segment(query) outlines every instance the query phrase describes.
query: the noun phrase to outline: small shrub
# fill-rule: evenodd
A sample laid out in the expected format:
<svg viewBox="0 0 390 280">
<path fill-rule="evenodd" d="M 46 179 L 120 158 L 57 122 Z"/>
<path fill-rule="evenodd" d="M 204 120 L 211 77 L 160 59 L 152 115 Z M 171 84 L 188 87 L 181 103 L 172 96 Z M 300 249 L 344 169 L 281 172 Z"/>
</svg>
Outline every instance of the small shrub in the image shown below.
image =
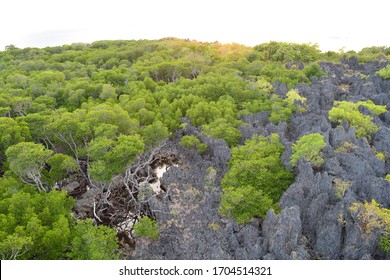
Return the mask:
<svg viewBox="0 0 390 280">
<path fill-rule="evenodd" d="M 389 252 L 390 250 L 390 238 L 386 236 L 382 236 L 380 237 L 379 238 L 379 247 L 382 251 L 387 252 Z"/>
<path fill-rule="evenodd" d="M 349 181 L 343 181 L 339 178 L 334 178 L 333 181 L 334 184 L 333 187 L 335 191 L 336 196 L 341 199 L 343 198 L 346 190 L 351 186 L 351 182 Z"/>
<path fill-rule="evenodd" d="M 357 106 L 363 106 L 369 109 L 373 114 L 380 115 L 387 112 L 386 105 L 377 105 L 370 100 L 366 100 L 368 101 L 361 101 L 356 103 Z"/>
<path fill-rule="evenodd" d="M 270 99 L 271 103 L 271 110 L 269 120 L 275 124 L 277 124 L 282 121 L 289 121 L 293 113 L 298 112 L 306 112 L 306 98 L 299 95 L 299 91 L 292 89 L 287 92 L 285 100 L 282 100 L 278 95 L 272 95 Z"/>
<path fill-rule="evenodd" d="M 321 70 L 320 66 L 318 64 L 314 63 L 305 67 L 303 71 L 304 71 L 305 75 L 310 79 L 312 77 L 317 77 L 326 76 L 327 74 Z"/>
<path fill-rule="evenodd" d="M 182 137 L 179 144 L 184 147 L 193 148 L 197 148 L 198 153 L 200 154 L 204 154 L 207 150 L 208 146 L 200 141 L 198 138 L 192 135 L 187 135 Z"/>
<path fill-rule="evenodd" d="M 263 77 L 269 82 L 276 82 L 278 81 L 285 84 L 290 88 L 294 87 L 300 83 L 305 83 L 309 84 L 310 81 L 305 74 L 303 70 L 293 69 L 287 69 L 283 63 L 277 62 L 266 63 L 256 74 Z"/>
<path fill-rule="evenodd" d="M 231 147 L 235 146 L 240 140 L 242 136 L 241 132 L 230 122 L 223 118 L 220 118 L 207 125 L 204 125 L 203 128 L 204 133 L 212 137 L 225 140 L 227 144 Z"/>
<path fill-rule="evenodd" d="M 339 216 L 337 220 L 340 225 L 344 227 L 346 224 L 347 223 L 343 214 L 344 213 L 339 213 Z"/>
<path fill-rule="evenodd" d="M 324 159 L 321 156 L 321 151 L 326 145 L 325 141 L 323 136 L 318 133 L 314 133 L 316 134 L 311 134 L 303 136 L 294 144 L 292 146 L 292 154 L 290 162 L 291 166 L 296 166 L 299 160 L 304 158 L 313 165 L 317 166 L 323 163 Z"/>
<path fill-rule="evenodd" d="M 388 66 L 376 72 L 378 74 L 384 79 L 390 79 L 390 65 L 388 65 Z"/>
<path fill-rule="evenodd" d="M 151 219 L 147 216 L 143 216 L 134 226 L 134 231 L 136 236 L 139 237 L 147 237 L 153 240 L 158 240 L 160 234 L 158 226 L 156 221 Z"/>
<path fill-rule="evenodd" d="M 366 101 L 361 101 L 356 103 L 345 101 L 336 101 L 333 108 L 329 111 L 328 116 L 330 121 L 333 122 L 340 123 L 344 120 L 348 121 L 348 123 L 356 128 L 356 136 L 360 138 L 361 137 L 369 137 L 379 130 L 379 127 L 374 124 L 372 116 L 362 114 L 359 110 L 359 106 L 363 106 L 370 110 L 374 114 L 379 115 L 383 113 L 387 112 L 386 106 L 382 106 L 374 104 L 371 100 Z"/>
<path fill-rule="evenodd" d="M 350 210 L 358 220 L 363 230 L 365 235 L 369 235 L 375 230 L 379 230 L 383 235 L 388 236 L 390 235 L 390 209 L 385 208 L 383 207 L 373 199 L 370 203 L 366 201 L 364 203 L 354 202 L 350 208 Z"/>
<path fill-rule="evenodd" d="M 252 218 L 255 217 L 265 218 L 266 213 L 273 205 L 273 201 L 265 194 L 261 191 L 251 186 L 246 186 L 237 188 L 233 187 L 224 187 L 219 210 L 220 214 L 234 220 L 239 224 L 251 222 Z"/>
<path fill-rule="evenodd" d="M 381 160 L 384 161 L 386 160 L 384 153 L 379 152 L 375 147 L 372 147 L 375 155 L 377 157 Z"/>
<path fill-rule="evenodd" d="M 352 143 L 348 141 L 345 142 L 340 145 L 340 146 L 335 149 L 335 152 L 338 153 L 350 153 L 354 151 L 357 147 Z"/>
<path fill-rule="evenodd" d="M 218 223 L 214 222 L 213 222 L 209 224 L 208 223 L 208 228 L 214 232 L 218 231 L 220 229 L 220 225 Z"/>
<path fill-rule="evenodd" d="M 378 244 L 380 249 L 386 252 L 390 251 L 390 209 L 384 208 L 374 200 L 370 202 L 359 203 L 357 202 L 353 203 L 351 207 L 349 208 L 351 212 L 357 219 L 366 237 L 375 231 L 380 233 L 382 235 L 379 237 Z"/>
</svg>

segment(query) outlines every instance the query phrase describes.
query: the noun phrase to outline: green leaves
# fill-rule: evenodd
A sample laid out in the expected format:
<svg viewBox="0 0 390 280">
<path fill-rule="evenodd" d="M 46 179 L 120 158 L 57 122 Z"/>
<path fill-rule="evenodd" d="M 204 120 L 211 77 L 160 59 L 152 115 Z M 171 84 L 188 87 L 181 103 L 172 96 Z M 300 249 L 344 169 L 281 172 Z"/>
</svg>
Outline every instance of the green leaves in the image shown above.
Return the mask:
<svg viewBox="0 0 390 280">
<path fill-rule="evenodd" d="M 321 70 L 320 66 L 316 63 L 313 63 L 305 67 L 303 71 L 304 71 L 305 75 L 310 79 L 312 77 L 316 77 L 318 78 L 322 76 L 326 76 L 327 74 Z"/>
<path fill-rule="evenodd" d="M 225 118 L 218 118 L 209 124 L 204 126 L 203 128 L 203 132 L 208 135 L 215 138 L 225 140 L 227 144 L 231 147 L 233 147 L 238 144 L 238 143 L 241 139 L 242 135 L 241 133 L 232 122 L 228 122 Z"/>
<path fill-rule="evenodd" d="M 381 235 L 379 239 L 379 246 L 383 251 L 388 252 L 390 249 L 390 209 L 385 208 L 383 207 L 373 199 L 371 202 L 364 201 L 364 203 L 355 202 L 349 209 L 359 223 L 361 227 L 364 232 L 364 235 L 368 235 L 377 230 Z"/>
<path fill-rule="evenodd" d="M 157 222 L 156 221 L 151 219 L 147 216 L 143 216 L 134 226 L 134 231 L 136 236 L 139 237 L 147 237 L 153 240 L 157 241 L 159 237 L 160 234 Z"/>
<path fill-rule="evenodd" d="M 298 112 L 306 112 L 306 103 L 305 105 L 306 98 L 300 96 L 298 90 L 292 89 L 287 92 L 286 97 L 283 101 L 280 97 L 276 95 L 272 95 L 270 99 L 271 107 L 270 116 L 269 120 L 275 124 L 277 124 L 282 121 L 289 121 L 293 113 Z"/>
<path fill-rule="evenodd" d="M 303 136 L 295 143 L 292 146 L 292 155 L 290 161 L 291 166 L 296 166 L 299 160 L 304 158 L 313 165 L 317 166 L 323 163 L 324 161 L 322 157 L 320 152 L 326 145 L 325 141 L 323 136 L 318 133 L 314 133 L 316 134 L 311 134 Z"/>
<path fill-rule="evenodd" d="M 21 142 L 8 148 L 5 153 L 7 157 L 9 163 L 10 169 L 14 171 L 22 180 L 24 183 L 31 184 L 35 185 L 39 191 L 47 191 L 48 187 L 44 185 L 41 179 L 42 173 L 46 160 L 50 157 L 53 152 L 51 150 L 47 150 L 42 144 L 37 144 L 30 142 Z"/>
<path fill-rule="evenodd" d="M 383 113 L 387 112 L 386 106 L 382 106 L 374 104 L 371 100 L 366 101 L 361 101 L 356 103 L 345 101 L 336 101 L 333 108 L 329 112 L 328 116 L 330 121 L 338 123 L 342 123 L 342 120 L 347 120 L 350 125 L 356 127 L 356 137 L 370 137 L 379 130 L 379 127 L 374 124 L 372 116 L 363 114 L 359 112 L 358 106 L 363 106 L 370 110 L 374 114 L 379 115 Z"/>
<path fill-rule="evenodd" d="M 220 110 L 216 107 L 206 102 L 202 101 L 189 109 L 187 112 L 188 117 L 189 116 L 191 123 L 195 126 L 200 126 L 206 124 L 207 124 L 218 118 L 222 116 Z"/>
<path fill-rule="evenodd" d="M 310 83 L 310 78 L 324 75 L 317 63 L 320 53 L 316 45 L 271 42 L 251 48 L 235 44 L 203 43 L 173 39 L 157 41 L 105 41 L 88 44 L 75 44 L 58 47 L 18 49 L 12 48 L 0 54 L 0 174 L 5 174 L 0 179 L 0 251 L 5 258 L 75 258 L 88 259 L 115 258 L 116 239 L 113 232 L 93 225 L 91 220 L 76 222 L 70 215 L 73 201 L 61 193 L 54 192 L 44 193 L 57 181 L 82 177 L 91 185 L 97 182 L 110 182 L 114 176 L 123 172 L 140 154 L 164 141 L 189 120 L 203 133 L 211 137 L 224 140 L 233 150 L 228 170 L 223 179 L 220 213 L 241 223 L 250 222 L 253 216 L 263 218 L 268 209 L 277 207 L 276 203 L 293 178 L 280 161 L 284 148 L 276 134 L 266 137 L 256 137 L 237 147 L 241 140 L 241 116 L 267 111 L 261 118 L 268 116 L 272 123 L 288 122 L 293 114 L 306 112 L 306 100 L 296 90 L 290 89 L 284 99 L 274 92 L 271 82 L 281 82 L 291 88 L 301 82 Z M 356 103 L 338 102 L 329 113 L 329 120 L 338 123 L 346 120 L 357 129 L 357 137 L 370 136 L 378 130 L 371 117 L 360 113 L 359 105 L 378 115 L 385 112 L 387 108 L 365 101 Z M 291 164 L 295 165 L 300 158 L 305 158 L 315 165 L 322 163 L 321 153 L 324 143 L 322 137 L 308 136 L 294 144 Z M 157 223 L 144 216 L 135 227 L 138 235 L 158 239 Z M 180 145 L 204 154 L 209 148 L 195 136 L 188 135 L 180 138 Z M 370 57 L 388 53 L 385 49 L 369 49 L 362 51 Z M 387 78 L 388 67 L 377 73 Z M 340 188 L 340 197 L 345 189 L 343 184 Z"/>
<path fill-rule="evenodd" d="M 260 56 L 265 60 L 277 61 L 282 62 L 293 62 L 297 61 L 306 63 L 315 61 L 319 58 L 320 52 L 317 45 L 304 44 L 290 43 L 280 42 L 270 41 L 272 42 L 262 44 L 254 47 L 255 50 L 260 53 Z"/>
<path fill-rule="evenodd" d="M 92 219 L 87 219 L 78 221 L 72 233 L 71 247 L 71 251 L 68 255 L 69 259 L 80 260 L 113 260 L 119 258 L 119 252 L 117 252 L 118 244 L 115 230 L 105 226 L 94 226 Z"/>
<path fill-rule="evenodd" d="M 18 259 L 24 255 L 29 249 L 32 244 L 32 240 L 31 237 L 25 236 L 21 236 L 17 233 L 15 233 L 11 235 L 7 235 L 2 232 L 0 232 L 0 239 L 1 237 L 0 246 L 0 258 L 3 260 L 14 260 Z"/>
<path fill-rule="evenodd" d="M 384 79 L 390 79 L 390 67 L 389 65 L 387 66 L 386 67 L 381 69 L 382 70 L 377 71 L 377 75 L 378 74 Z"/>
<path fill-rule="evenodd" d="M 104 84 L 102 88 L 102 92 L 100 93 L 99 98 L 103 100 L 106 100 L 110 98 L 112 99 L 116 99 L 117 97 L 116 91 L 114 87 L 109 84 Z"/>
<path fill-rule="evenodd" d="M 180 140 L 180 142 L 179 144 L 184 147 L 193 148 L 197 148 L 197 150 L 199 154 L 203 154 L 205 153 L 207 149 L 207 145 L 201 142 L 196 136 L 190 135 L 185 135 L 187 136 L 183 136 Z"/>
<path fill-rule="evenodd" d="M 167 127 L 160 121 L 156 121 L 152 124 L 147 126 L 142 130 L 142 134 L 145 144 L 145 146 L 150 147 L 157 145 L 167 139 L 169 135 L 169 131 Z"/>
<path fill-rule="evenodd" d="M 95 180 L 102 181 L 109 181 L 113 175 L 115 175 L 124 172 L 126 166 L 135 160 L 136 156 L 140 154 L 144 151 L 144 143 L 140 136 L 141 135 L 119 135 L 116 141 L 104 137 L 100 137 L 93 140 L 87 148 L 86 150 L 92 162 L 91 164 L 90 173 Z"/>
<path fill-rule="evenodd" d="M 78 169 L 78 166 L 75 160 L 71 157 L 67 155 L 61 154 L 55 154 L 47 160 L 47 162 L 50 166 L 51 168 L 49 172 L 49 176 L 55 181 L 59 181 L 65 178 L 68 173 L 73 172 Z"/>
<path fill-rule="evenodd" d="M 279 141 L 279 135 L 273 134 L 268 137 L 259 136 L 247 141 L 244 146 L 236 147 L 232 149 L 232 156 L 229 162 L 230 169 L 225 175 L 221 182 L 223 191 L 220 208 L 220 213 L 231 217 L 242 223 L 250 221 L 251 216 L 264 217 L 265 213 L 271 206 L 275 207 L 275 203 L 287 187 L 292 183 L 293 175 L 285 169 L 279 158 L 284 151 L 284 147 Z"/>
<path fill-rule="evenodd" d="M 251 222 L 253 217 L 265 218 L 265 215 L 268 210 L 274 206 L 274 202 L 265 194 L 262 191 L 251 186 L 243 186 L 238 188 L 236 187 L 224 187 L 222 196 L 220 204 L 219 213 L 224 216 L 226 216 L 230 219 L 234 219 L 239 224 L 243 223 L 247 223 Z"/>
<path fill-rule="evenodd" d="M 92 220 L 76 221 L 71 214 L 74 203 L 73 198 L 67 196 L 66 192 L 52 191 L 48 193 L 27 193 L 21 187 L 17 193 L 10 192 L 11 187 L 8 182 L 0 181 L 0 185 L 3 196 L 0 202 L 0 257 L 3 259 L 73 259 L 114 259 L 118 257 L 118 247 L 116 235 L 116 231 L 104 226 L 93 226 Z"/>
<path fill-rule="evenodd" d="M 5 207 L 1 207 L 0 212 L 2 219 L 0 226 L 0 232 L 5 236 L 0 243 L 0 254 L 11 256 L 17 252 L 17 258 L 28 259 L 60 259 L 64 257 L 64 253 L 68 248 L 68 243 L 67 239 L 70 233 L 70 223 L 73 219 L 69 212 L 74 204 L 73 198 L 67 198 L 65 192 L 55 192 L 36 194 L 30 194 L 20 190 L 18 192 L 3 199 L 2 202 L 6 202 Z"/>
</svg>

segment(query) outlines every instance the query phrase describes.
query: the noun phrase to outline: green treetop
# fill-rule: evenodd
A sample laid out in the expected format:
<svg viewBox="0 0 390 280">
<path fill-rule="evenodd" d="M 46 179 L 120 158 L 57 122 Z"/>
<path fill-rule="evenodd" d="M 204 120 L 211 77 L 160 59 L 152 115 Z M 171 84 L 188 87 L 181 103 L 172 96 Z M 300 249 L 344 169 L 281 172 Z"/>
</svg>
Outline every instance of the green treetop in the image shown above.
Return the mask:
<svg viewBox="0 0 390 280">
<path fill-rule="evenodd" d="M 280 157 L 284 151 L 284 146 L 280 143 L 278 134 L 273 134 L 268 137 L 258 136 L 246 141 L 245 145 L 232 148 L 232 156 L 229 162 L 230 169 L 225 175 L 221 182 L 223 193 L 221 200 L 220 213 L 231 217 L 235 219 L 239 222 L 248 222 L 252 216 L 260 217 L 264 217 L 265 213 L 271 206 L 277 208 L 275 204 L 287 187 L 291 184 L 293 177 L 291 173 L 285 169 L 280 159 Z M 253 200 L 258 200 L 261 205 L 255 206 L 256 202 Z"/>
<path fill-rule="evenodd" d="M 333 122 L 340 123 L 344 120 L 348 121 L 350 125 L 355 127 L 357 137 L 370 137 L 379 130 L 378 126 L 374 124 L 372 116 L 363 114 L 359 111 L 358 107 L 363 106 L 370 110 L 374 114 L 379 115 L 383 113 L 387 112 L 386 106 L 382 106 L 374 104 L 371 100 L 366 101 L 361 101 L 356 103 L 345 101 L 336 101 L 333 108 L 329 112 L 329 120 Z"/>
<path fill-rule="evenodd" d="M 292 146 L 292 154 L 290 162 L 291 166 L 296 166 L 299 160 L 304 158 L 312 164 L 316 166 L 322 164 L 324 161 L 321 155 L 321 151 L 326 145 L 325 141 L 323 136 L 318 133 L 313 133 L 315 134 L 311 134 L 303 136 L 295 143 Z"/>
<path fill-rule="evenodd" d="M 7 157 L 9 164 L 11 170 L 15 172 L 21 179 L 24 183 L 34 185 L 38 188 L 39 191 L 47 191 L 50 189 L 42 181 L 42 172 L 45 164 L 47 160 L 53 153 L 51 150 L 47 150 L 42 144 L 37 144 L 30 142 L 21 142 L 17 144 L 12 146 L 7 149 L 5 153 Z"/>
</svg>

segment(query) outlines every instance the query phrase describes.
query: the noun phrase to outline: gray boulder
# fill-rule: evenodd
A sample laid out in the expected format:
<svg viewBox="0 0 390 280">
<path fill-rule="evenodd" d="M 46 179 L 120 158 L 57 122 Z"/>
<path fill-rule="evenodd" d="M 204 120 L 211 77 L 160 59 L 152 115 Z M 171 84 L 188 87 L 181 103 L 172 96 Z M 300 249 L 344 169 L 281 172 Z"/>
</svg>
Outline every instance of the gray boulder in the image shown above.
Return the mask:
<svg viewBox="0 0 390 280">
<path fill-rule="evenodd" d="M 269 252 L 265 257 L 266 259 L 271 256 L 277 259 L 308 259 L 310 256 L 303 246 L 299 244 L 302 232 L 300 216 L 300 210 L 298 206 L 292 206 L 284 209 L 280 215 L 275 215 L 273 210 L 268 211 L 266 219 L 263 223 L 264 249 Z"/>
</svg>

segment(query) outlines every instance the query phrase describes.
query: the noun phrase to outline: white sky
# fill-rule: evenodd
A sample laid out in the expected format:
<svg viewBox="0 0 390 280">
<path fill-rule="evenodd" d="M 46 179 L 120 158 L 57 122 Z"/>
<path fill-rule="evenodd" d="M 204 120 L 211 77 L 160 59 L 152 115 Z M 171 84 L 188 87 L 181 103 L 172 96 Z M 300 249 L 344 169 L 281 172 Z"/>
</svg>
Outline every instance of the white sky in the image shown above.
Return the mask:
<svg viewBox="0 0 390 280">
<path fill-rule="evenodd" d="M 159 39 L 165 37 L 173 37 L 194 39 L 200 41 L 218 41 L 223 43 L 236 42 L 251 46 L 272 40 L 302 43 L 318 43 L 321 50 L 337 50 L 341 48 L 359 50 L 364 47 L 373 46 L 390 46 L 390 0 L 353 1 L 337 0 L 184 0 L 1 0 L 0 11 L 0 52 L 6 45 L 13 44 L 19 47 L 40 47 L 60 45 L 78 42 L 89 42 L 108 39 Z"/>
</svg>

